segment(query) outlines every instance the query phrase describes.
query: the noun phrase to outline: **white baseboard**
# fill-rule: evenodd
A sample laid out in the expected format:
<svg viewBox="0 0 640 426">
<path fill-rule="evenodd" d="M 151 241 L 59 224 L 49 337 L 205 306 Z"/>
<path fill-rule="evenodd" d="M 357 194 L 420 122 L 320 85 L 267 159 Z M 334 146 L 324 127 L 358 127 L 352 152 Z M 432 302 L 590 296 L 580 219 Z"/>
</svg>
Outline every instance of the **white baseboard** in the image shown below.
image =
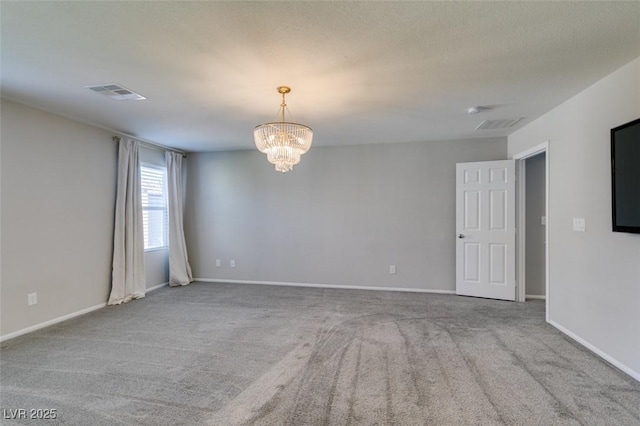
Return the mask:
<svg viewBox="0 0 640 426">
<path fill-rule="evenodd" d="M 169 285 L 169 282 L 165 282 L 165 283 L 160 284 L 146 289 L 146 292 L 151 292 L 159 289 L 168 285 Z"/>
<path fill-rule="evenodd" d="M 550 319 L 548 323 L 577 342 L 608 362 L 624 372 L 636 380 L 640 382 L 640 372 L 636 371 L 622 363 L 608 354 L 562 326 Z"/>
<path fill-rule="evenodd" d="M 544 295 L 532 295 L 526 294 L 525 297 L 525 299 L 538 300 L 546 300 L 546 296 Z"/>
<path fill-rule="evenodd" d="M 455 294 L 455 291 L 451 290 L 439 290 L 412 288 L 381 287 L 371 286 L 338 285 L 330 284 L 297 283 L 287 282 L 262 281 L 244 280 L 218 279 L 200 278 L 194 278 L 194 281 L 218 283 L 245 284 L 254 284 L 280 286 L 304 287 L 341 289 L 358 290 L 391 291 L 425 293 L 448 294 Z"/>
<path fill-rule="evenodd" d="M 75 312 L 41 323 L 32 326 L 10 333 L 0 336 L 0 342 L 2 342 L 22 335 L 47 327 L 88 313 L 102 308 L 106 307 L 106 302 Z"/>
<path fill-rule="evenodd" d="M 107 303 L 103 303 L 75 312 L 38 324 L 1 336 L 0 337 L 0 342 L 2 342 L 40 329 L 68 320 L 102 308 L 107 307 Z M 147 293 L 157 290 L 168 285 L 169 281 L 146 289 Z"/>
</svg>

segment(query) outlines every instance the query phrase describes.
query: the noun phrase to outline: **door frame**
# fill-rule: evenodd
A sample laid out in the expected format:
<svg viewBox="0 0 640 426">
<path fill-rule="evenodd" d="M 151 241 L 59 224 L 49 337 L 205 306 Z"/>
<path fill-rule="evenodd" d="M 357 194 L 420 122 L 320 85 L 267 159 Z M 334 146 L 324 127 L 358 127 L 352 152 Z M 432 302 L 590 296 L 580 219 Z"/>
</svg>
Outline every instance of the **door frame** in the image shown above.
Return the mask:
<svg viewBox="0 0 640 426">
<path fill-rule="evenodd" d="M 550 294 L 549 253 L 549 239 L 550 219 L 549 215 L 550 169 L 550 160 L 549 141 L 545 142 L 516 154 L 512 157 L 516 162 L 516 177 L 517 181 L 516 190 L 516 271 L 517 282 L 516 299 L 519 302 L 525 302 L 526 298 L 526 275 L 525 271 L 526 265 L 526 168 L 525 160 L 536 155 L 545 153 L 545 215 L 546 219 L 545 234 L 545 315 L 547 323 L 549 319 Z"/>
</svg>

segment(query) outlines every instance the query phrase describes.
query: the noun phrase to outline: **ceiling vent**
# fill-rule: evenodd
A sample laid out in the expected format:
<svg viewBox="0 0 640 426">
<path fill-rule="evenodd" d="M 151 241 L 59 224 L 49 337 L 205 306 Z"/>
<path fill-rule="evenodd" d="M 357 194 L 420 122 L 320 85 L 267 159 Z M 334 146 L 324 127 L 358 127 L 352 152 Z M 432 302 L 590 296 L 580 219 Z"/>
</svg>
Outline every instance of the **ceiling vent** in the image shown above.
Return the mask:
<svg viewBox="0 0 640 426">
<path fill-rule="evenodd" d="M 475 130 L 487 130 L 502 129 L 511 127 L 521 120 L 522 117 L 513 119 L 493 120 L 486 120 L 481 123 Z"/>
<path fill-rule="evenodd" d="M 109 97 L 112 99 L 121 101 L 126 100 L 143 100 L 147 98 L 126 88 L 116 83 L 108 83 L 104 84 L 88 86 L 84 87 L 95 92 Z"/>
</svg>

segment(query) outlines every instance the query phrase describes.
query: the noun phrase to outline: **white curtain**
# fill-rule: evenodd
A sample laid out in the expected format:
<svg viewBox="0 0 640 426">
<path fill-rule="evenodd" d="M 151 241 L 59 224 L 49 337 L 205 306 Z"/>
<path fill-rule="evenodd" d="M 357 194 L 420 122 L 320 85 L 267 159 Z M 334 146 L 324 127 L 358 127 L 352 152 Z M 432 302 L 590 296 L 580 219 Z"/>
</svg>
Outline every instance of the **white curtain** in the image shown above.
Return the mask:
<svg viewBox="0 0 640 426">
<path fill-rule="evenodd" d="M 182 174 L 182 154 L 166 151 L 165 155 L 167 171 L 168 204 L 169 226 L 169 265 L 170 277 L 169 282 L 171 286 L 187 285 L 193 281 L 192 273 L 188 260 L 183 224 L 183 197 Z"/>
<path fill-rule="evenodd" d="M 112 286 L 108 304 L 114 305 L 126 302 L 130 300 L 144 297 L 146 290 L 144 260 L 144 242 L 140 178 L 141 174 L 139 160 L 139 142 L 125 138 L 121 138 L 119 144 L 117 188 L 115 218 L 112 281 Z"/>
</svg>

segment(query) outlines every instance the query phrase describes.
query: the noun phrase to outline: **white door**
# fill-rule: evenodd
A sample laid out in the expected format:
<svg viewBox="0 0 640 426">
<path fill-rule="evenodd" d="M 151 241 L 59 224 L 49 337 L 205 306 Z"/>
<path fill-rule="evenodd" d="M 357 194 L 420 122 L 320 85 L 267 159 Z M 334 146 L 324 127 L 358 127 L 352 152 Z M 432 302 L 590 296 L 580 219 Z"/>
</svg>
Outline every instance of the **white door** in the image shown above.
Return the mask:
<svg viewBox="0 0 640 426">
<path fill-rule="evenodd" d="M 468 163 L 458 163 L 456 169 L 456 294 L 470 296 L 508 300 L 515 300 L 515 160 L 510 160 Z"/>
</svg>

